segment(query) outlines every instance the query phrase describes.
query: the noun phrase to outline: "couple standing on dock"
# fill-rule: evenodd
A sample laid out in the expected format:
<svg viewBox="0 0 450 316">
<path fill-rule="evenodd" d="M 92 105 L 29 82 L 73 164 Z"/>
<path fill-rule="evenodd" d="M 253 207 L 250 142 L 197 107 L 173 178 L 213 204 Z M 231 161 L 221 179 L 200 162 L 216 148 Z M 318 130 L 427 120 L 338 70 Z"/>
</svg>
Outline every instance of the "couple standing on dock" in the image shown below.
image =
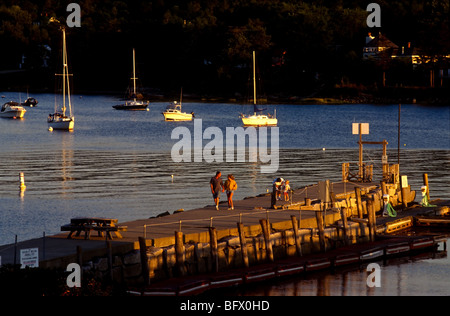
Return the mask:
<svg viewBox="0 0 450 316">
<path fill-rule="evenodd" d="M 220 191 L 224 192 L 225 190 L 227 191 L 228 205 L 228 210 L 234 210 L 234 206 L 232 198 L 235 190 L 237 190 L 237 184 L 233 175 L 229 174 L 224 184 L 221 177 L 221 172 L 217 171 L 215 176 L 211 178 L 210 183 L 211 191 L 215 202 L 216 210 L 219 210 L 219 205 Z"/>
</svg>

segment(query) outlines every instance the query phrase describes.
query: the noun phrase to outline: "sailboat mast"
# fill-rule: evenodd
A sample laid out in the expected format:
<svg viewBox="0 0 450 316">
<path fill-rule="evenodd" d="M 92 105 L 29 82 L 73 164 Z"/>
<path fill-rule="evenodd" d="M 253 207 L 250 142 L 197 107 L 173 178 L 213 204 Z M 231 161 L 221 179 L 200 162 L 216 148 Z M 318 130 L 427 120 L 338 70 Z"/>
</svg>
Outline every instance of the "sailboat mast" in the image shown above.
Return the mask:
<svg viewBox="0 0 450 316">
<path fill-rule="evenodd" d="M 65 28 L 62 28 L 63 36 L 63 79 L 63 106 L 62 111 L 63 109 L 63 114 L 65 117 L 66 105 L 66 92 L 65 94 L 66 88 L 66 37 Z"/>
<path fill-rule="evenodd" d="M 256 105 L 257 104 L 256 99 L 256 64 L 255 51 L 253 51 L 253 86 L 254 98 L 253 96 L 254 105 Z"/>
<path fill-rule="evenodd" d="M 71 97 L 70 84 L 70 77 L 68 64 L 67 47 L 66 41 L 66 37 L 64 35 L 64 44 L 65 58 L 64 62 L 65 68 L 65 72 L 67 83 L 67 95 L 69 107 L 69 116 L 72 117 Z M 64 110 L 66 110 L 66 108 L 64 105 Z"/>
<path fill-rule="evenodd" d="M 133 84 L 134 88 L 133 92 L 134 98 L 134 100 L 135 102 L 137 97 L 136 92 L 136 71 L 135 54 L 135 49 L 133 49 Z"/>
</svg>

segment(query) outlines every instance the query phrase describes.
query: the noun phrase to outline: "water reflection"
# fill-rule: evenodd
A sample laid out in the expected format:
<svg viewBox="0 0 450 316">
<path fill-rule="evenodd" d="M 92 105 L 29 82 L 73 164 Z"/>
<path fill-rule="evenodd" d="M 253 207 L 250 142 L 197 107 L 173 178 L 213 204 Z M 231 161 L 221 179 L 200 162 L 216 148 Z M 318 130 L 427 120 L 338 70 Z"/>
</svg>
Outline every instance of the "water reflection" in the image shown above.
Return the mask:
<svg viewBox="0 0 450 316">
<path fill-rule="evenodd" d="M 70 188 L 70 182 L 74 180 L 72 177 L 73 164 L 74 160 L 74 155 L 73 144 L 74 138 L 73 133 L 69 132 L 70 133 L 62 133 L 61 138 L 61 168 L 57 168 L 55 171 L 59 169 L 61 170 L 61 174 L 62 178 L 61 185 L 63 198 L 67 197 L 67 193 Z"/>
<path fill-rule="evenodd" d="M 443 296 L 450 295 L 450 277 L 447 272 L 450 266 L 450 261 L 446 252 L 441 248 L 436 252 L 424 253 L 416 256 L 392 259 L 378 262 L 381 267 L 381 287 L 368 287 L 366 282 L 369 275 L 367 271 L 367 264 L 358 267 L 342 268 L 331 273 L 329 271 L 309 274 L 276 281 L 268 282 L 231 289 L 219 290 L 218 294 L 224 296 L 232 295 L 241 296 L 405 296 L 428 295 L 438 295 Z"/>
</svg>

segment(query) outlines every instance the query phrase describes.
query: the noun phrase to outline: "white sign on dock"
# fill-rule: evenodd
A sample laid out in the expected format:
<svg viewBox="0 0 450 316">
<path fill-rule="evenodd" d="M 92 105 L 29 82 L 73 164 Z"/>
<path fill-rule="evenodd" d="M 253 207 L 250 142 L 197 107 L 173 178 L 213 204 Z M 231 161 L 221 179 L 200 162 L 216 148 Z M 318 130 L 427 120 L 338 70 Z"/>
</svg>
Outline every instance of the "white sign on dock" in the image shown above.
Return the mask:
<svg viewBox="0 0 450 316">
<path fill-rule="evenodd" d="M 352 134 L 356 135 L 360 134 L 359 127 L 361 124 L 361 134 L 364 135 L 368 135 L 369 133 L 369 123 L 353 123 L 352 126 Z"/>
<path fill-rule="evenodd" d="M 27 267 L 32 268 L 38 268 L 39 266 L 39 249 L 37 248 L 32 248 L 28 249 L 21 249 L 20 252 L 20 257 L 21 269 L 23 269 Z"/>
<path fill-rule="evenodd" d="M 408 180 L 407 176 L 403 175 L 402 177 L 401 175 L 401 188 L 408 188 Z"/>
</svg>

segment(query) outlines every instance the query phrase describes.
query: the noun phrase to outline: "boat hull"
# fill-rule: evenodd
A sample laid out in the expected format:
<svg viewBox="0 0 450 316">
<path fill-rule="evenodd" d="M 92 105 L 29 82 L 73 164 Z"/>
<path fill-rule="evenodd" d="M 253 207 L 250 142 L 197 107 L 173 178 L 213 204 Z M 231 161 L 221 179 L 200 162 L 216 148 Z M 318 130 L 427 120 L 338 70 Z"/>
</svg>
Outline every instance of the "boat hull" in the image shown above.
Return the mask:
<svg viewBox="0 0 450 316">
<path fill-rule="evenodd" d="M 164 112 L 162 113 L 165 119 L 165 121 L 190 121 L 193 119 L 193 115 L 188 113 L 168 113 Z"/>
<path fill-rule="evenodd" d="M 269 118 L 268 116 L 262 115 L 255 115 L 247 117 L 242 117 L 242 121 L 245 127 L 246 126 L 254 126 L 258 127 L 267 126 L 277 126 L 278 122 L 279 121 L 275 118 Z"/>
<path fill-rule="evenodd" d="M 19 119 L 23 118 L 26 112 L 26 110 L 22 109 L 23 110 L 18 109 L 16 110 L 11 110 L 0 113 L 0 117 L 5 118 L 15 119 Z"/>
<path fill-rule="evenodd" d="M 149 105 L 149 103 L 143 103 L 129 102 L 131 103 L 120 104 L 122 105 L 117 105 L 113 106 L 114 109 L 119 110 L 138 111 L 146 111 Z"/>
<path fill-rule="evenodd" d="M 148 105 L 142 106 L 132 106 L 120 105 L 116 105 L 118 106 L 113 106 L 114 109 L 119 110 L 137 111 L 145 111 L 147 109 Z"/>
<path fill-rule="evenodd" d="M 66 130 L 70 131 L 74 129 L 74 119 L 72 118 L 67 118 L 69 119 L 64 119 L 56 121 L 48 121 L 48 127 L 53 129 L 54 130 Z"/>
</svg>

